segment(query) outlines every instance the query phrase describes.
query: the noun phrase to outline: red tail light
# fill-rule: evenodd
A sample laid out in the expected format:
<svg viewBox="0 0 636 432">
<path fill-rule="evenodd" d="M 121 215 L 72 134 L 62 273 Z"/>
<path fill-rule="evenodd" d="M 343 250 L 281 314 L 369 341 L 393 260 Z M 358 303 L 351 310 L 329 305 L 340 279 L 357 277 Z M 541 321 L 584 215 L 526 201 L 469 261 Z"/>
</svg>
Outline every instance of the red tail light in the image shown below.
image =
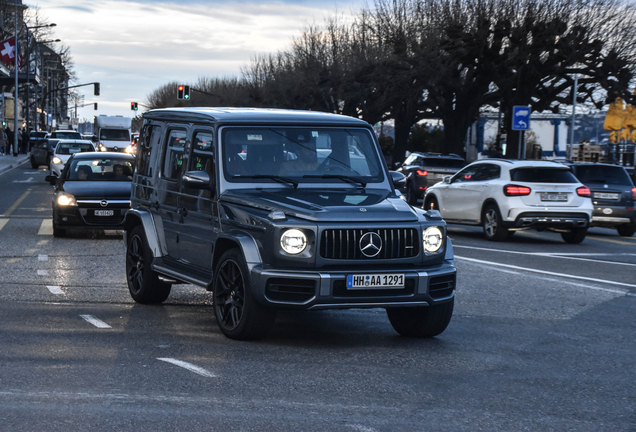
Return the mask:
<svg viewBox="0 0 636 432">
<path fill-rule="evenodd" d="M 530 194 L 531 190 L 529 187 L 516 185 L 507 185 L 505 186 L 504 187 L 504 194 L 507 196 L 526 196 Z"/>
<path fill-rule="evenodd" d="M 417 170 L 416 173 L 420 176 L 427 176 L 427 174 L 428 174 L 426 170 Z"/>
<path fill-rule="evenodd" d="M 631 193 L 632 201 L 636 201 L 636 187 L 634 188 L 632 188 Z"/>
<path fill-rule="evenodd" d="M 589 188 L 584 186 L 583 187 L 579 187 L 576 191 L 579 196 L 584 197 L 591 197 L 591 193 Z"/>
</svg>

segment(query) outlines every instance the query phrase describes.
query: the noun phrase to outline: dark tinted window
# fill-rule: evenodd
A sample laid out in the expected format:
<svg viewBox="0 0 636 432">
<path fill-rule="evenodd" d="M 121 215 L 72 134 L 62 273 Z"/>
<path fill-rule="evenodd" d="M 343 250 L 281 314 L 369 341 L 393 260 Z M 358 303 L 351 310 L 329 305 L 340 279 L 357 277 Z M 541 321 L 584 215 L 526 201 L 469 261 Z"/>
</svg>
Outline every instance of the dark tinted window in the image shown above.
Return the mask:
<svg viewBox="0 0 636 432">
<path fill-rule="evenodd" d="M 448 159 L 426 158 L 421 158 L 417 164 L 428 167 L 437 168 L 435 167 L 450 168 L 455 168 L 460 169 L 465 166 L 465 162 L 463 160 L 455 159 Z"/>
<path fill-rule="evenodd" d="M 577 183 L 579 182 L 575 176 L 567 169 L 549 168 L 520 168 L 512 170 L 510 173 L 512 181 L 542 183 Z"/>
<path fill-rule="evenodd" d="M 592 166 L 594 165 L 586 166 L 582 165 L 580 166 L 574 166 L 575 176 L 583 183 L 599 183 L 619 185 L 632 185 L 632 182 L 624 168 L 618 166 L 614 167 L 610 166 Z"/>
<path fill-rule="evenodd" d="M 181 172 L 186 138 L 186 133 L 185 129 L 174 129 L 169 132 L 167 145 L 164 162 L 163 177 L 175 180 L 177 180 Z"/>
</svg>

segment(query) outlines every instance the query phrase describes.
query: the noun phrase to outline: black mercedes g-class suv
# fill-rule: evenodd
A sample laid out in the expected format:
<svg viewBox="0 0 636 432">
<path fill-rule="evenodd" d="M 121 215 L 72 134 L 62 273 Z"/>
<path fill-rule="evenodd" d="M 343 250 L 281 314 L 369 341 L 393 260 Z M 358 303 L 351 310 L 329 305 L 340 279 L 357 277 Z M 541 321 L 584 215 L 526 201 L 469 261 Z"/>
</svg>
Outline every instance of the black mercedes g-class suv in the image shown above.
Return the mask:
<svg viewBox="0 0 636 432">
<path fill-rule="evenodd" d="M 456 278 L 452 245 L 446 234 L 446 225 L 437 212 L 413 208 L 397 195 L 373 130 L 367 122 L 344 116 L 313 112 L 240 108 L 153 109 L 145 112 L 132 188 L 131 207 L 125 219 L 126 275 L 131 296 L 139 303 L 160 303 L 167 299 L 173 283 L 192 283 L 212 291 L 216 319 L 222 332 L 229 338 L 243 340 L 265 336 L 273 324 L 277 309 L 386 308 L 389 320 L 399 334 L 414 337 L 433 337 L 444 331 L 452 316 Z"/>
</svg>

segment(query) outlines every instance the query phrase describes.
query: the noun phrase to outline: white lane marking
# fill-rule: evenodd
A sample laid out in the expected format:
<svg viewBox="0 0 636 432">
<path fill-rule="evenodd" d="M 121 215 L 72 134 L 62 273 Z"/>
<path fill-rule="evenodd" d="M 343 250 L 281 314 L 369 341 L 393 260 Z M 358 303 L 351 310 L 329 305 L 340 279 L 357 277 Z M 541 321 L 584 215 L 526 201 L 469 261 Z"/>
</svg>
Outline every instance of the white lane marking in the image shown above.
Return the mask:
<svg viewBox="0 0 636 432">
<path fill-rule="evenodd" d="M 47 289 L 53 294 L 58 295 L 62 295 L 65 293 L 61 290 L 60 286 L 47 286 Z"/>
<path fill-rule="evenodd" d="M 40 276 L 47 276 L 49 274 L 48 271 L 49 270 L 37 270 L 37 275 Z"/>
<path fill-rule="evenodd" d="M 630 253 L 610 254 L 612 253 L 602 254 L 604 253 L 595 254 L 591 253 L 587 254 L 554 253 L 534 252 L 528 252 L 505 250 L 457 245 L 453 244 L 453 248 L 460 248 L 493 252 L 499 252 L 509 254 L 515 254 L 536 256 L 540 256 L 573 260 L 586 261 L 607 264 L 627 266 L 631 266 L 636 267 L 636 264 L 611 261 L 602 261 L 576 257 L 577 256 L 636 256 L 636 254 Z"/>
<path fill-rule="evenodd" d="M 169 358 L 156 358 L 158 360 L 173 364 L 180 367 L 184 368 L 192 372 L 196 373 L 205 377 L 213 378 L 217 377 L 215 374 L 193 364 L 183 361 L 175 359 Z"/>
<path fill-rule="evenodd" d="M 98 319 L 91 315 L 80 315 L 81 319 L 82 318 L 93 325 L 98 328 L 112 328 L 111 326 L 104 322 Z"/>
<path fill-rule="evenodd" d="M 45 255 L 42 254 L 38 255 L 38 261 L 48 261 L 48 255 Z"/>
<path fill-rule="evenodd" d="M 30 177 L 26 180 L 13 180 L 12 183 L 29 183 L 33 182 L 34 178 L 32 177 Z"/>
<path fill-rule="evenodd" d="M 42 222 L 38 232 L 37 235 L 52 235 L 52 219 L 44 219 Z"/>
<path fill-rule="evenodd" d="M 592 278 L 573 275 L 561 273 L 551 272 L 529 268 L 488 261 L 481 260 L 459 256 L 455 255 L 455 259 L 471 262 L 514 269 L 529 272 L 566 278 L 570 278 L 580 280 L 596 282 L 604 284 L 616 285 L 636 288 L 636 285 L 606 280 Z M 629 291 L 623 290 L 617 290 L 598 288 L 603 291 L 624 294 L 625 294 Z"/>
<path fill-rule="evenodd" d="M 4 227 L 7 223 L 10 220 L 8 219 L 0 219 L 0 230 L 4 228 Z"/>
<path fill-rule="evenodd" d="M 614 290 L 600 287 L 593 285 L 589 285 L 574 281 L 561 280 L 553 278 L 540 276 L 536 275 L 525 275 L 528 277 L 532 277 L 536 279 L 563 284 L 575 286 L 575 287 L 586 288 L 599 291 L 614 293 L 618 294 L 631 295 L 630 291 L 620 290 Z M 471 262 L 472 265 L 478 267 L 510 274 L 519 275 L 523 275 L 523 273 L 518 271 L 514 271 L 505 269 L 494 268 L 488 265 L 480 264 Z"/>
</svg>

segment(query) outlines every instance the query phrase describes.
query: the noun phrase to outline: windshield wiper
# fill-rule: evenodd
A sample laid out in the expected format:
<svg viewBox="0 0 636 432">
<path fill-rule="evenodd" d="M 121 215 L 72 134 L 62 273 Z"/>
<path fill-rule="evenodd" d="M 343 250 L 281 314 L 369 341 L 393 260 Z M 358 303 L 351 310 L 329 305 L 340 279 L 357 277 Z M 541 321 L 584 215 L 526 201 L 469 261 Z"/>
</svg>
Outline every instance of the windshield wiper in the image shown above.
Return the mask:
<svg viewBox="0 0 636 432">
<path fill-rule="evenodd" d="M 366 187 L 367 183 L 359 178 L 342 175 L 334 174 L 323 174 L 319 175 L 303 175 L 303 178 L 309 178 L 332 179 L 339 179 L 349 183 L 361 185 L 363 188 Z"/>
<path fill-rule="evenodd" d="M 298 188 L 298 182 L 292 179 L 284 177 L 273 175 L 233 175 L 232 178 L 239 178 L 262 179 L 270 179 L 280 183 L 287 184 L 291 184 L 293 188 Z"/>
</svg>

